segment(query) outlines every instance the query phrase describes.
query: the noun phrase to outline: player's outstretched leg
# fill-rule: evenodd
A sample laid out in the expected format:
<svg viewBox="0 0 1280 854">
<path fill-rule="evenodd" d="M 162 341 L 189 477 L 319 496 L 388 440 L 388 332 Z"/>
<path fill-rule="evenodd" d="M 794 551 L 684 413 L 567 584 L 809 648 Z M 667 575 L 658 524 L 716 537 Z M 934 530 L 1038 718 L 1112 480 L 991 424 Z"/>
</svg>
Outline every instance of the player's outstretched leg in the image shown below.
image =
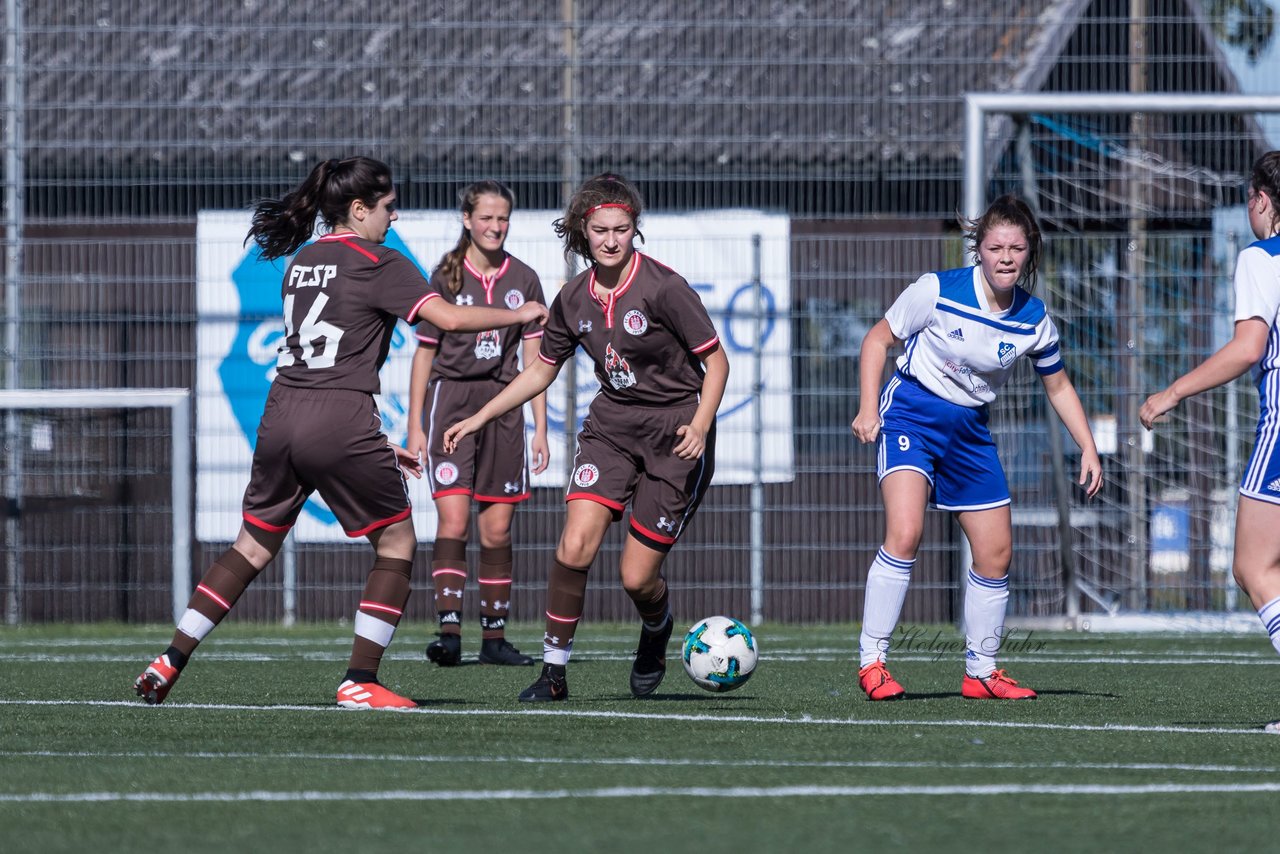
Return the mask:
<svg viewBox="0 0 1280 854">
<path fill-rule="evenodd" d="M 672 615 L 668 612 L 664 621 L 655 628 L 648 623 L 643 623 L 637 649 L 630 676 L 630 688 L 634 697 L 642 697 L 653 693 L 663 680 L 666 670 L 666 649 L 673 630 L 674 621 Z"/>
<path fill-rule="evenodd" d="M 544 663 L 541 674 L 535 682 L 519 694 L 518 699 L 523 702 L 535 702 L 558 701 L 567 699 L 569 695 L 567 684 L 566 665 Z"/>
</svg>

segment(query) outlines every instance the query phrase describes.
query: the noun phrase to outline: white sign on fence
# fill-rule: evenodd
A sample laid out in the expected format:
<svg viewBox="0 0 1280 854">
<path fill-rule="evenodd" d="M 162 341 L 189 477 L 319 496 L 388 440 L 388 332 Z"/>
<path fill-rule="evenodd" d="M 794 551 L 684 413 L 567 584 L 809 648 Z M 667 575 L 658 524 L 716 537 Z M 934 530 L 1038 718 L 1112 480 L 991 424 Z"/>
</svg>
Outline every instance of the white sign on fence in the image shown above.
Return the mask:
<svg viewBox="0 0 1280 854">
<path fill-rule="evenodd" d="M 646 214 L 642 221 L 643 251 L 682 274 L 699 293 L 714 320 L 731 363 L 731 377 L 719 415 L 715 484 L 750 483 L 754 473 L 751 394 L 755 324 L 753 313 L 753 236 L 760 236 L 764 303 L 769 314 L 762 320 L 763 481 L 788 481 L 793 477 L 790 330 L 785 318 L 789 305 L 789 218 L 750 210 L 719 210 L 687 214 Z M 243 245 L 251 217 L 247 211 L 203 211 L 197 219 L 198 349 L 197 384 L 197 538 L 209 541 L 228 541 L 240 526 L 240 501 L 247 481 L 257 425 L 275 369 L 276 349 L 282 335 L 280 284 L 286 261 L 263 262 L 255 247 Z M 566 264 L 550 223 L 560 215 L 557 211 L 518 211 L 513 214 L 507 249 L 539 272 L 549 303 L 565 281 Z M 402 212 L 386 243 L 408 255 L 426 272 L 456 243 L 461 227 L 457 211 Z M 566 419 L 564 376 L 548 392 L 550 468 L 531 482 L 536 487 L 564 485 L 565 421 L 575 430 L 598 386 L 588 359 L 578 352 L 576 414 Z M 410 327 L 400 322 L 381 376 L 382 393 L 377 401 L 391 440 L 403 443 L 407 432 L 408 384 L 414 340 Z M 346 536 L 317 496 L 305 508 L 294 533 L 299 541 L 346 541 Z M 424 541 L 435 534 L 434 508 L 424 481 L 411 484 L 416 528 Z"/>
</svg>

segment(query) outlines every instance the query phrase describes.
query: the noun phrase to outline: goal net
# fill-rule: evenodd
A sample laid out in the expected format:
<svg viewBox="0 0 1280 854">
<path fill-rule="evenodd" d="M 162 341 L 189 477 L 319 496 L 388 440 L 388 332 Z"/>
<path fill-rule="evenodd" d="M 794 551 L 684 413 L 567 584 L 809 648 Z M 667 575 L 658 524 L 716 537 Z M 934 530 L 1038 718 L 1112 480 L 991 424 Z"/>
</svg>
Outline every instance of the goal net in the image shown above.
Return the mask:
<svg viewBox="0 0 1280 854">
<path fill-rule="evenodd" d="M 1232 276 L 1236 253 L 1253 240 L 1245 211 L 1245 188 L 1256 149 L 1260 117 L 1280 111 L 1278 97 L 1090 95 L 970 95 L 963 213 L 974 218 L 997 193 L 1016 192 L 1034 205 L 1047 237 L 1038 292 L 1059 324 L 1067 367 L 1090 417 L 1108 483 L 1099 497 L 1089 502 L 1074 482 L 1078 475 L 1078 450 L 1050 410 L 1032 372 L 1021 373 L 992 419 L 1014 492 L 1015 555 L 1019 570 L 1012 613 L 1085 628 L 1256 628 L 1256 618 L 1231 576 L 1233 526 L 1239 478 L 1251 446 L 1257 411 L 1256 395 L 1248 376 L 1184 402 L 1155 431 L 1147 432 L 1136 418 L 1141 403 L 1224 344 L 1232 336 Z M 1046 456 L 1052 463 L 1053 479 L 1032 476 Z"/>
</svg>

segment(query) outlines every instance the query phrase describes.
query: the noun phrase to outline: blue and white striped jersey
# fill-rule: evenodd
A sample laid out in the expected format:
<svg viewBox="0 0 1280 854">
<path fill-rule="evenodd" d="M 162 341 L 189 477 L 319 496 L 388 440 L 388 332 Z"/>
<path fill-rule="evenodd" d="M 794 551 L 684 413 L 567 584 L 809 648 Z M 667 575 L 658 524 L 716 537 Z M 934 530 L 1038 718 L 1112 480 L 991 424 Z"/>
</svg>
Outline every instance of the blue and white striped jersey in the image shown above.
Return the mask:
<svg viewBox="0 0 1280 854">
<path fill-rule="evenodd" d="M 900 295 L 884 315 L 894 336 L 905 342 L 905 353 L 897 359 L 898 370 L 944 400 L 974 408 L 994 401 L 997 390 L 1005 384 L 1019 356 L 1031 356 L 1036 371 L 1044 376 L 1062 370 L 1057 331 L 1042 301 L 1018 287 L 1009 311 L 991 310 L 987 305 L 980 266 L 976 266 L 925 274 Z"/>
<path fill-rule="evenodd" d="M 1234 280 L 1235 306 L 1234 320 L 1238 321 L 1258 317 L 1270 326 L 1267 348 L 1262 358 L 1251 370 L 1255 383 L 1261 383 L 1265 374 L 1280 367 L 1280 277 L 1280 234 L 1251 244 L 1239 253 Z"/>
</svg>

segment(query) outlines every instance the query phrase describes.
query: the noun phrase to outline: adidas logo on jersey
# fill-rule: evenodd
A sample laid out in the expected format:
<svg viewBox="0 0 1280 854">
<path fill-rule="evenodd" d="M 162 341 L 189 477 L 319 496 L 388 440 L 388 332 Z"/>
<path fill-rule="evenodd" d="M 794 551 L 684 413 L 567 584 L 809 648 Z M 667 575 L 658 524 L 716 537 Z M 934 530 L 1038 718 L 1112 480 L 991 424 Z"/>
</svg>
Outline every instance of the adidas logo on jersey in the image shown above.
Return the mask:
<svg viewBox="0 0 1280 854">
<path fill-rule="evenodd" d="M 948 338 L 960 341 L 964 341 L 965 340 L 962 332 L 962 328 L 956 328 L 948 333 Z"/>
<path fill-rule="evenodd" d="M 1280 478 L 1277 478 L 1266 485 L 1266 490 L 1273 492 L 1280 492 Z"/>
</svg>

